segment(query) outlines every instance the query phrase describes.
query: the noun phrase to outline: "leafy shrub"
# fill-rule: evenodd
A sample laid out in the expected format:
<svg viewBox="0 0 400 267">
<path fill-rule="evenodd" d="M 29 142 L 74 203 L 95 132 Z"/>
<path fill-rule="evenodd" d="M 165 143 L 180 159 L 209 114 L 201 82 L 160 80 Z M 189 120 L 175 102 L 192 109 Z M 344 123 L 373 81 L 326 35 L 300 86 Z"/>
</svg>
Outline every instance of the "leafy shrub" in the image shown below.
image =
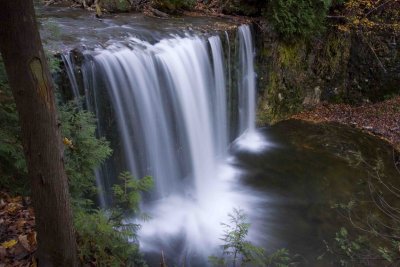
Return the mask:
<svg viewBox="0 0 400 267">
<path fill-rule="evenodd" d="M 59 111 L 61 123 L 61 131 L 64 138 L 63 140 L 65 145 L 66 171 L 69 179 L 70 193 L 74 206 L 85 205 L 88 199 L 94 198 L 97 189 L 95 186 L 95 178 L 93 170 L 101 164 L 111 155 L 111 150 L 107 141 L 103 138 L 96 138 L 95 132 L 96 128 L 94 115 L 90 112 L 78 109 L 75 102 L 70 102 L 60 107 Z"/>
<path fill-rule="evenodd" d="M 16 110 L 16 106 L 8 82 L 3 62 L 0 55 L 0 188 L 6 189 L 8 191 L 18 194 L 28 194 L 29 188 L 26 177 L 27 171 L 20 136 L 19 118 Z"/>
<path fill-rule="evenodd" d="M 128 172 L 124 172 L 119 175 L 118 179 L 121 183 L 113 186 L 114 203 L 113 207 L 114 213 L 114 217 L 119 218 L 129 217 L 136 216 L 140 213 L 139 206 L 141 199 L 141 192 L 146 192 L 150 190 L 153 186 L 153 179 L 149 176 L 144 177 L 141 179 L 136 179 Z"/>
<path fill-rule="evenodd" d="M 351 227 L 345 228 L 343 227 L 339 228 L 334 238 L 328 242 L 325 241 L 326 247 L 326 251 L 333 256 L 335 266 L 399 266 L 400 262 L 399 252 L 400 244 L 399 235 L 400 211 L 397 207 L 400 200 L 399 190 L 393 183 L 400 178 L 399 159 L 398 154 L 393 153 L 393 164 L 385 163 L 382 158 L 378 157 L 374 160 L 367 160 L 361 152 L 350 152 L 344 158 L 350 166 L 364 169 L 368 174 L 357 182 L 359 190 L 344 202 L 338 203 L 332 203 L 332 207 L 349 221 Z"/>
<path fill-rule="evenodd" d="M 270 0 L 267 7 L 266 15 L 269 21 L 274 25 L 275 29 L 284 39 L 288 40 L 299 37 L 306 38 L 323 30 L 324 28 L 324 21 L 332 1 L 330 0 Z"/>
<path fill-rule="evenodd" d="M 129 241 L 129 238 L 135 238 L 136 236 L 137 225 L 126 225 L 123 229 L 116 220 L 111 220 L 110 213 L 102 210 L 96 210 L 91 213 L 88 213 L 81 210 L 74 213 L 74 222 L 77 233 L 77 239 L 79 250 L 79 255 L 81 262 L 94 264 L 96 266 L 146 266 L 139 251 L 138 245 Z"/>
<path fill-rule="evenodd" d="M 153 181 L 151 177 L 145 177 L 141 179 L 135 179 L 129 172 L 123 172 L 119 177 L 121 184 L 113 185 L 114 203 L 112 208 L 108 210 L 101 210 L 79 209 L 75 214 L 75 225 L 77 232 L 80 257 L 83 262 L 94 262 L 100 266 L 146 266 L 139 251 L 136 238 L 136 233 L 140 226 L 139 224 L 128 222 L 131 217 L 140 215 L 139 205 L 140 203 L 140 193 L 151 189 L 153 185 Z"/>
<path fill-rule="evenodd" d="M 22 152 L 22 147 L 19 141 L 20 137 L 20 131 L 18 115 L 16 111 L 16 106 L 10 89 L 8 83 L 3 62 L 0 56 L 0 162 L 2 163 L 0 167 L 0 173 L 11 174 L 15 170 L 15 174 L 27 172 Z"/>
<path fill-rule="evenodd" d="M 233 213 L 229 214 L 230 222 L 227 224 L 222 222 L 221 224 L 225 229 L 224 233 L 221 239 L 224 243 L 222 246 L 224 257 L 209 256 L 209 261 L 214 267 L 231 266 L 244 266 L 248 265 L 253 266 L 290 266 L 291 258 L 287 249 L 281 249 L 270 255 L 266 254 L 265 250 L 261 247 L 256 246 L 246 239 L 249 231 L 250 225 L 247 221 L 247 217 L 243 210 L 239 209 L 233 209 Z"/>
<path fill-rule="evenodd" d="M 131 10 L 131 2 L 128 0 L 104 0 L 102 1 L 101 2 L 101 7 L 105 9 L 110 12 L 127 12 Z"/>
<path fill-rule="evenodd" d="M 168 13 L 178 13 L 182 10 L 188 10 L 192 9 L 195 5 L 196 4 L 196 0 L 153 0 L 151 4 L 153 7 L 161 10 Z"/>
</svg>

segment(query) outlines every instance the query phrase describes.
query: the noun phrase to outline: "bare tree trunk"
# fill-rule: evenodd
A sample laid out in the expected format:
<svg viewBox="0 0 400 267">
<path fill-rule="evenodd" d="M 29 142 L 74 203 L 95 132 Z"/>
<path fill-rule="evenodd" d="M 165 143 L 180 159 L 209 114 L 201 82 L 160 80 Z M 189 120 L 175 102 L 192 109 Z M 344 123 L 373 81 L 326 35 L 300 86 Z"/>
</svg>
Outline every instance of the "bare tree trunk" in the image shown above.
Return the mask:
<svg viewBox="0 0 400 267">
<path fill-rule="evenodd" d="M 16 102 L 21 124 L 23 145 L 28 168 L 28 173 L 31 183 L 32 198 L 35 210 L 38 245 L 37 255 L 39 266 L 78 266 L 77 250 L 68 190 L 68 183 L 63 161 L 63 150 L 57 117 L 52 83 L 37 27 L 32 0 L 0 0 L 0 50 L 2 54 L 12 91 Z"/>
</svg>

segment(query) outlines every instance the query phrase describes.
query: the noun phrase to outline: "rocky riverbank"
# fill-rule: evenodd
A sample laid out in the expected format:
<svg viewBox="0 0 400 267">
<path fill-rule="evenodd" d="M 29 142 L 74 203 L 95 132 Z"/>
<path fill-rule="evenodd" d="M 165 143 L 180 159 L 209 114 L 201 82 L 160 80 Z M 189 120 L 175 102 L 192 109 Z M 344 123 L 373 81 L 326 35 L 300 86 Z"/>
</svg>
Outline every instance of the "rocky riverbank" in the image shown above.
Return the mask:
<svg viewBox="0 0 400 267">
<path fill-rule="evenodd" d="M 359 106 L 353 106 L 346 104 L 334 104 L 322 103 L 309 110 L 304 111 L 291 116 L 292 119 L 296 119 L 309 121 L 317 123 L 324 122 L 337 122 L 346 125 L 352 126 L 361 129 L 366 132 L 388 141 L 400 152 L 400 95 L 391 99 L 377 103 L 366 103 Z"/>
</svg>

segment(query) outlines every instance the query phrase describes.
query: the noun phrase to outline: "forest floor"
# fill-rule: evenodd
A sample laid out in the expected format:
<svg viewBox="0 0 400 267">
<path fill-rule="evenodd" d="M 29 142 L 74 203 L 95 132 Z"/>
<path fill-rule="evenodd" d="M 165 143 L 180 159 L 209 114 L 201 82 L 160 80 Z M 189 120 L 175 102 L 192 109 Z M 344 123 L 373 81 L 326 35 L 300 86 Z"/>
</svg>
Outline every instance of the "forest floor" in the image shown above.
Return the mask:
<svg viewBox="0 0 400 267">
<path fill-rule="evenodd" d="M 400 151 L 400 96 L 398 96 L 388 100 L 376 103 L 367 103 L 360 106 L 353 106 L 346 104 L 334 104 L 322 103 L 309 110 L 301 112 L 292 116 L 291 119 L 295 119 L 304 120 L 317 123 L 324 122 L 337 122 L 346 125 L 353 126 L 387 141 L 393 145 L 396 150 Z"/>
<path fill-rule="evenodd" d="M 37 266 L 34 254 L 37 246 L 35 226 L 35 218 L 30 199 L 31 198 L 18 196 L 16 197 L 12 197 L 6 193 L 0 191 L 0 267 L 35 267 Z"/>
</svg>

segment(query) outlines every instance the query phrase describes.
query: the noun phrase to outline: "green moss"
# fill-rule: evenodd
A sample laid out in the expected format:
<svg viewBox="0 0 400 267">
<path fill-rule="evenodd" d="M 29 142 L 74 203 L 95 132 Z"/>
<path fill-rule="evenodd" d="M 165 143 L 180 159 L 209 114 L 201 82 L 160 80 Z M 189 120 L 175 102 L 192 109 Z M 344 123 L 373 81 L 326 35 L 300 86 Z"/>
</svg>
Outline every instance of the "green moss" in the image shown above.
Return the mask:
<svg viewBox="0 0 400 267">
<path fill-rule="evenodd" d="M 301 60 L 302 50 L 304 46 L 303 42 L 300 41 L 292 44 L 287 44 L 283 43 L 278 46 L 278 57 L 277 61 L 281 67 L 292 68 L 296 68 L 300 67 L 301 63 Z"/>
<path fill-rule="evenodd" d="M 101 5 L 103 9 L 104 7 L 107 11 L 112 12 L 127 12 L 131 10 L 131 5 L 129 1 L 127 0 L 102 0 Z"/>
<path fill-rule="evenodd" d="M 284 78 L 282 72 L 271 71 L 269 75 L 268 85 L 267 86 L 266 99 L 261 103 L 258 114 L 257 123 L 260 125 L 271 123 L 284 119 L 296 112 L 300 111 L 302 107 L 302 89 L 294 85 L 288 84 L 285 83 Z"/>
<path fill-rule="evenodd" d="M 152 0 L 151 5 L 155 8 L 167 13 L 172 13 L 172 14 L 176 13 L 180 13 L 181 10 L 189 10 L 193 8 L 195 6 L 196 2 L 195 0 Z"/>
<path fill-rule="evenodd" d="M 343 71 L 343 69 L 349 59 L 350 51 L 350 38 L 343 34 L 331 34 L 326 37 L 324 41 L 324 45 L 320 54 L 318 57 L 316 67 L 317 65 L 316 71 L 318 75 L 328 75 L 333 76 Z"/>
</svg>

